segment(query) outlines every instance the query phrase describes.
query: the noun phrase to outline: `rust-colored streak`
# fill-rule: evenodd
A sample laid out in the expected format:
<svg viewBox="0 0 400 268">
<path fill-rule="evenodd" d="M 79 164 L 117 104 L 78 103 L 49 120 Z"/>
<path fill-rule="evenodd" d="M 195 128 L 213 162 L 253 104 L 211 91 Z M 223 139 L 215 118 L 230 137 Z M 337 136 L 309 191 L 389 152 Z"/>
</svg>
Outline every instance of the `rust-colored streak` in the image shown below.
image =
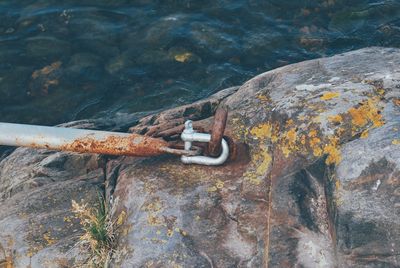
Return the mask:
<svg viewBox="0 0 400 268">
<path fill-rule="evenodd" d="M 213 127 L 211 133 L 211 139 L 208 146 L 208 150 L 210 155 L 213 156 L 217 156 L 220 154 L 221 148 L 221 143 L 224 133 L 226 126 L 228 111 L 226 108 L 218 108 L 214 117 L 214 122 Z"/>
<path fill-rule="evenodd" d="M 141 156 L 143 157 L 150 156 L 155 156 L 163 154 L 163 148 L 168 146 L 167 142 L 162 140 L 135 134 L 131 134 L 125 137 L 119 136 L 110 136 L 103 140 L 99 140 L 89 137 L 78 139 L 71 143 L 63 145 L 60 149 L 64 151 L 70 151 L 84 153 L 93 153 L 111 155 Z"/>
</svg>

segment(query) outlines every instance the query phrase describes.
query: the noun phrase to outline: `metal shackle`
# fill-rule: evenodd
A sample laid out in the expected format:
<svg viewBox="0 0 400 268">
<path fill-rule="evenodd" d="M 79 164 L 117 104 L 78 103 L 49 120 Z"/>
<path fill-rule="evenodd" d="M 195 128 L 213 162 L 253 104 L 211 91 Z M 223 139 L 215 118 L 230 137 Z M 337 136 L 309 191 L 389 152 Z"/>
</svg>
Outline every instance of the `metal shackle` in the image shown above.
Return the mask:
<svg viewBox="0 0 400 268">
<path fill-rule="evenodd" d="M 224 138 L 221 142 L 222 152 L 219 157 L 213 158 L 214 157 L 198 156 L 181 156 L 181 161 L 185 164 L 196 164 L 214 166 L 218 165 L 222 165 L 228 159 L 229 155 L 229 148 L 228 144 Z M 211 134 L 202 133 L 198 133 L 193 129 L 193 125 L 191 120 L 185 121 L 185 128 L 181 135 L 181 139 L 185 142 L 185 150 L 190 150 L 192 146 L 192 142 L 202 142 L 206 143 L 210 142 L 211 138 Z"/>
</svg>

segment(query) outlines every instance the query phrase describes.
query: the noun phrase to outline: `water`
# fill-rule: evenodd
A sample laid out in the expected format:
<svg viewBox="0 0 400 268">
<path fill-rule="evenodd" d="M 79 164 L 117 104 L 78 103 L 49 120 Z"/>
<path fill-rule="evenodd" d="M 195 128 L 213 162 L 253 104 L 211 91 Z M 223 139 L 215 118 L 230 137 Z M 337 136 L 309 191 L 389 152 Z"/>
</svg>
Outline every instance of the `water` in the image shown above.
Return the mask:
<svg viewBox="0 0 400 268">
<path fill-rule="evenodd" d="M 400 47 L 400 1 L 342 0 L 239 0 L 235 1 L 219 0 L 159 0 L 115 1 L 89 0 L 69 1 L 68 5 L 55 0 L 40 1 L 4 0 L 0 4 L 0 121 L 43 124 L 50 125 L 78 119 L 163 109 L 197 100 L 229 86 L 237 85 L 258 74 L 283 65 L 374 45 Z"/>
</svg>

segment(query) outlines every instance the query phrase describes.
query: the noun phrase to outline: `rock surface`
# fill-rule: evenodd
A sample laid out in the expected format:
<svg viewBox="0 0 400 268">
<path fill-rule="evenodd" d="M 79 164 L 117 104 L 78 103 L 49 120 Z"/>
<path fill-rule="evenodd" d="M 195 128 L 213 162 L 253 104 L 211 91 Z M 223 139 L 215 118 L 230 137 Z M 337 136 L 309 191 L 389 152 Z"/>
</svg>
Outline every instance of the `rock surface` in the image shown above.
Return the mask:
<svg viewBox="0 0 400 268">
<path fill-rule="evenodd" d="M 13 254 L 15 267 L 62 267 L 79 259 L 80 253 L 71 248 L 80 234 L 79 222 L 67 220 L 71 215 L 71 200 L 94 200 L 98 186 L 106 192 L 108 197 L 119 200 L 118 209 L 128 215 L 119 238 L 117 251 L 126 253 L 113 263 L 115 267 L 400 267 L 400 261 L 400 68 L 400 49 L 380 48 L 375 47 L 286 66 L 257 76 L 241 86 L 224 90 L 204 100 L 142 118 L 130 131 L 155 135 L 163 131 L 180 125 L 187 119 L 195 120 L 196 125 L 208 131 L 214 111 L 220 106 L 228 106 L 230 111 L 226 134 L 234 139 L 237 145 L 237 157 L 220 167 L 208 167 L 182 164 L 177 157 L 167 156 L 152 158 L 106 158 L 88 155 L 19 149 L 11 153 L 5 149 L 0 164 L 0 240 L 3 247 Z M 118 128 L 106 124 L 100 127 L 104 129 Z"/>
</svg>

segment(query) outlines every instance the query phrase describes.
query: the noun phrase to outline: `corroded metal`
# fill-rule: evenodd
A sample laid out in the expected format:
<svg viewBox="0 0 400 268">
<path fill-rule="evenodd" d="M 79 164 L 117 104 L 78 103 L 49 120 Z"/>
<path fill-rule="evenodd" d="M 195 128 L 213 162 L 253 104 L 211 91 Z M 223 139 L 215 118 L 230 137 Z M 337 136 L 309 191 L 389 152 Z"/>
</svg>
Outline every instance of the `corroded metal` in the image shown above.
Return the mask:
<svg viewBox="0 0 400 268">
<path fill-rule="evenodd" d="M 130 134 L 127 136 L 121 136 L 113 134 L 103 139 L 99 140 L 91 137 L 86 137 L 74 140 L 72 143 L 67 143 L 59 148 L 60 150 L 87 153 L 94 153 L 110 155 L 142 156 L 154 156 L 166 153 L 163 148 L 167 148 L 168 144 L 162 140 L 142 136 L 135 134 Z"/>
<path fill-rule="evenodd" d="M 83 153 L 93 153 L 111 155 L 142 156 L 155 156 L 167 153 L 181 155 L 195 155 L 199 153 L 193 151 L 186 151 L 177 149 L 169 148 L 169 144 L 165 140 L 135 134 L 79 129 L 56 127 L 37 126 L 5 123 L 0 123 L 0 145 L 17 146 L 55 150 L 69 151 Z"/>
<path fill-rule="evenodd" d="M 221 142 L 223 138 L 227 120 L 228 112 L 229 111 L 225 108 L 218 108 L 215 113 L 213 126 L 211 132 L 211 139 L 208 145 L 208 151 L 209 155 L 214 156 L 218 156 L 221 152 Z"/>
</svg>

